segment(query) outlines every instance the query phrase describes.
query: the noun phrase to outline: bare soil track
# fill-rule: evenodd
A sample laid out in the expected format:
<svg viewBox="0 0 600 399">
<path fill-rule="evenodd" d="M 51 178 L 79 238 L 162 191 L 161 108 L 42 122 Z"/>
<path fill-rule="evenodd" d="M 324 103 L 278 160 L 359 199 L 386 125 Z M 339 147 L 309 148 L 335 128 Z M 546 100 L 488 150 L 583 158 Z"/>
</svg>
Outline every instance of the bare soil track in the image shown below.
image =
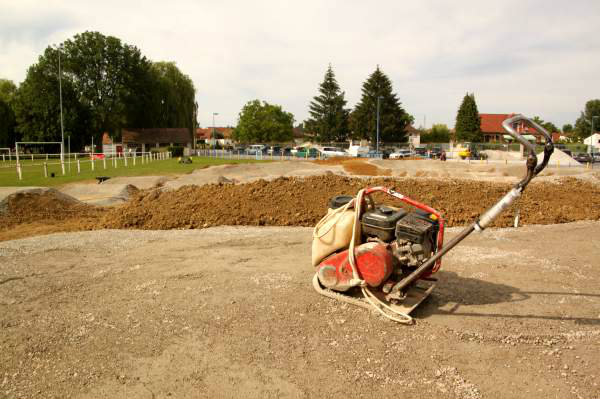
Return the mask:
<svg viewBox="0 0 600 399">
<path fill-rule="evenodd" d="M 139 192 L 129 202 L 117 207 L 106 209 L 88 206 L 78 202 L 64 202 L 53 191 L 42 194 L 20 194 L 8 198 L 6 209 L 0 215 L 0 239 L 9 239 L 58 231 L 73 231 L 105 228 L 166 229 L 186 229 L 225 225 L 313 226 L 325 213 L 329 198 L 335 195 L 346 194 L 354 195 L 359 189 L 367 186 L 382 185 L 391 187 L 404 194 L 437 208 L 445 217 L 449 226 L 465 225 L 498 200 L 511 188 L 509 184 L 459 180 L 409 179 L 379 178 L 364 179 L 345 177 L 330 174 L 305 178 L 284 177 L 269 181 L 261 180 L 244 184 L 211 184 L 200 186 L 184 186 L 177 190 L 152 189 Z M 573 178 L 564 178 L 554 183 L 546 182 L 533 182 L 518 203 L 521 224 L 549 224 L 600 219 L 600 186 Z M 513 226 L 517 207 L 505 211 L 496 222 L 496 226 Z"/>
<path fill-rule="evenodd" d="M 569 224 L 487 230 L 466 240 L 445 258 L 436 291 L 416 312 L 417 325 L 400 326 L 367 311 L 320 296 L 311 288 L 310 245 L 311 229 L 298 227 L 223 227 L 186 231 L 142 231 L 112 230 L 57 234 L 0 243 L 0 398 L 161 398 L 166 397 L 245 398 L 501 398 L 598 398 L 600 369 L 600 270 L 596 267 L 600 249 L 600 222 L 580 222 Z"/>
</svg>

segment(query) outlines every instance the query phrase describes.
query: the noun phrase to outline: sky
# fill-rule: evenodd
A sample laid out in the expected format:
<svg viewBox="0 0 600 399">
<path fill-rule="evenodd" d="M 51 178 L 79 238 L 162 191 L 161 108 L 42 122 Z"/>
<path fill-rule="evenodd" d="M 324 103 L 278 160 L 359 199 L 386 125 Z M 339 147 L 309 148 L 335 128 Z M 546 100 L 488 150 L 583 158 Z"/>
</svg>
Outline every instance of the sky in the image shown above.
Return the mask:
<svg viewBox="0 0 600 399">
<path fill-rule="evenodd" d="M 137 1 L 0 0 L 0 77 L 22 82 L 28 69 L 48 45 L 58 44 L 78 33 L 88 30 L 115 36 L 138 47 L 152 61 L 172 61 L 193 80 L 197 93 L 200 126 L 210 127 L 214 112 L 217 126 L 235 125 L 240 111 L 246 102 L 257 99 L 280 105 L 300 122 L 308 118 L 308 104 L 315 95 L 329 63 L 332 68 L 351 108 L 360 100 L 362 84 L 378 65 L 387 74 L 402 105 L 415 119 L 415 126 L 443 123 L 453 128 L 457 110 L 466 92 L 474 93 L 480 113 L 521 113 L 529 117 L 538 116 L 559 126 L 575 121 L 588 100 L 600 97 L 600 1 L 426 1 L 381 0 L 376 2 L 347 0 L 343 1 L 235 1 L 171 0 L 167 2 Z"/>
</svg>

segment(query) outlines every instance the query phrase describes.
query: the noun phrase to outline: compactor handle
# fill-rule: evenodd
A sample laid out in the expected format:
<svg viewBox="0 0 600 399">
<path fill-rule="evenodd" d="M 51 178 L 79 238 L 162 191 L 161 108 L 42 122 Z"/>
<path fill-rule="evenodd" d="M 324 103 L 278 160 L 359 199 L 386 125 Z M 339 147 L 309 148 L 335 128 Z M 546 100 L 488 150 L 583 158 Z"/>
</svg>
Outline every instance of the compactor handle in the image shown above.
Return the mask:
<svg viewBox="0 0 600 399">
<path fill-rule="evenodd" d="M 422 276 L 436 265 L 442 257 L 475 230 L 481 231 L 491 224 L 495 218 L 519 198 L 523 191 L 532 179 L 546 167 L 554 148 L 551 136 L 544 128 L 530 119 L 520 114 L 505 120 L 502 124 L 506 131 L 529 150 L 529 154 L 526 161 L 527 173 L 525 177 L 518 183 L 502 198 L 494 205 L 440 249 L 431 257 L 409 275 L 396 284 L 392 289 L 394 291 L 403 291 L 411 284 Z M 529 123 L 545 136 L 546 142 L 544 149 L 544 157 L 542 163 L 537 164 L 537 157 L 535 151 L 535 146 L 529 142 L 513 128 L 513 124 L 520 121 L 525 121 Z"/>
<path fill-rule="evenodd" d="M 523 188 L 528 184 L 530 180 L 542 171 L 547 165 L 554 148 L 551 135 L 547 130 L 534 121 L 520 114 L 514 116 L 503 121 L 502 126 L 510 135 L 526 147 L 529 151 L 527 162 L 527 167 L 528 171 L 527 176 L 517 185 Z M 513 128 L 513 124 L 521 121 L 526 121 L 538 131 L 545 136 L 544 157 L 542 161 L 538 166 L 537 162 L 537 157 L 535 151 L 535 146 L 528 141 Z"/>
</svg>

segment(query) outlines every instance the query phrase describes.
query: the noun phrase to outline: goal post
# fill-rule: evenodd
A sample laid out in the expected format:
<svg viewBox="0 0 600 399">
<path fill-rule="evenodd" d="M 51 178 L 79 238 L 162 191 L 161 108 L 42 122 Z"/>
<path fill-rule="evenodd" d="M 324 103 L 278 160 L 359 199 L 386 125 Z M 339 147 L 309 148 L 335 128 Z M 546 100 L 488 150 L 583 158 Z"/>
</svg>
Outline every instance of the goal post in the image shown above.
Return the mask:
<svg viewBox="0 0 600 399">
<path fill-rule="evenodd" d="M 63 153 L 63 147 L 62 142 L 54 142 L 32 141 L 24 141 L 20 142 L 15 142 L 15 151 L 16 163 L 17 173 L 19 177 L 19 180 L 22 180 L 22 172 L 19 155 L 19 145 L 23 146 L 26 145 L 59 145 L 61 152 L 61 165 L 62 175 L 65 175 L 65 169 Z"/>
</svg>

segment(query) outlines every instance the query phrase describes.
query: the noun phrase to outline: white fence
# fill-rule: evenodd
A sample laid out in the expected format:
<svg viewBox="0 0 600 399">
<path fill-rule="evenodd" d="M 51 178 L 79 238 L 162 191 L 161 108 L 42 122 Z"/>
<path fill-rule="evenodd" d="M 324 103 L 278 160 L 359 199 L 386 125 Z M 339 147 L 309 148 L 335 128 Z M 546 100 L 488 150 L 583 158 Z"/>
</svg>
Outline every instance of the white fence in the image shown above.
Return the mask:
<svg viewBox="0 0 600 399">
<path fill-rule="evenodd" d="M 53 174 L 68 175 L 75 173 L 80 174 L 87 171 L 100 171 L 109 169 L 126 168 L 135 167 L 139 165 L 144 165 L 155 161 L 170 159 L 172 156 L 170 152 L 140 152 L 128 154 L 128 153 L 105 154 L 101 153 L 64 153 L 64 159 L 61 160 L 61 154 L 24 154 L 20 153 L 18 159 L 13 152 L 9 155 L 3 154 L 0 164 L 0 173 L 16 173 L 19 180 L 23 180 L 23 175 L 25 169 L 28 175 L 38 173 L 46 178 Z"/>
</svg>

